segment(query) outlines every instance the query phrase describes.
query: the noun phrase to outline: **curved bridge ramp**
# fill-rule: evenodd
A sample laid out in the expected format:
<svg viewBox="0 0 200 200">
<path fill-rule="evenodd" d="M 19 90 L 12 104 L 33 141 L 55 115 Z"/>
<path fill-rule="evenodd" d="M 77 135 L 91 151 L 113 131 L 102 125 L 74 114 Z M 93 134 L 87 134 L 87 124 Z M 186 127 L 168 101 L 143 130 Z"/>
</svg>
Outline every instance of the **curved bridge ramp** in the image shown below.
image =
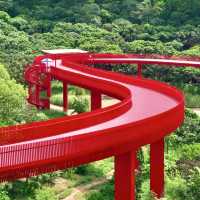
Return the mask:
<svg viewBox="0 0 200 200">
<path fill-rule="evenodd" d="M 65 111 L 67 107 L 67 85 L 72 84 L 91 90 L 91 112 L 84 113 L 74 116 L 67 116 L 50 120 L 15 126 L 5 127 L 1 128 L 0 143 L 0 181 L 11 181 L 18 178 L 34 176 L 39 174 L 77 166 L 87 163 L 113 156 L 115 157 L 115 200 L 134 200 L 135 173 L 134 171 L 138 166 L 136 155 L 139 148 L 150 143 L 150 181 L 151 189 L 158 198 L 164 196 L 164 138 L 180 126 L 184 119 L 184 95 L 175 88 L 163 83 L 156 81 L 142 78 L 142 64 L 153 64 L 179 66 L 189 66 L 200 67 L 200 62 L 195 60 L 172 58 L 165 58 L 154 55 L 150 57 L 135 55 L 93 54 L 85 52 L 84 53 L 58 54 L 46 54 L 35 58 L 35 60 L 25 73 L 26 80 L 29 84 L 29 93 L 34 101 L 29 100 L 29 102 L 41 108 L 49 108 L 49 99 L 43 100 L 40 96 L 41 91 L 47 91 L 47 98 L 51 97 L 51 80 L 59 80 L 63 82 L 64 106 Z M 138 67 L 138 76 L 128 76 L 114 72 L 110 72 L 94 68 L 95 64 L 136 64 Z M 111 106 L 105 108 L 101 108 L 101 94 L 105 94 L 121 101 Z M 52 63 L 45 65 L 42 61 L 48 58 Z M 41 82 L 41 78 L 45 75 L 45 81 Z M 32 74 L 28 73 L 35 73 L 36 77 Z"/>
</svg>

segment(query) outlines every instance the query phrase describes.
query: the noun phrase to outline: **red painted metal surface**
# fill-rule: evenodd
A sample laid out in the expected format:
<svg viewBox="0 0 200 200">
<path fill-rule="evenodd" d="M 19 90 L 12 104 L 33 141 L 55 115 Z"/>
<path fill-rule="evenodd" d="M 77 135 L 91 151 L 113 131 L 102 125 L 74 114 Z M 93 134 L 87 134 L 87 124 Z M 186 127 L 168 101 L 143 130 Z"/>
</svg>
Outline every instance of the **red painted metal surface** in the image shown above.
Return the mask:
<svg viewBox="0 0 200 200">
<path fill-rule="evenodd" d="M 91 92 L 91 109 L 92 111 L 98 109 L 102 107 L 102 104 L 101 93 L 95 90 L 94 90 L 92 91 Z"/>
<path fill-rule="evenodd" d="M 164 195 L 164 138 L 161 139 L 161 140 L 151 144 L 150 147 L 150 187 L 152 192 L 159 198 L 163 197 Z"/>
<path fill-rule="evenodd" d="M 66 112 L 67 112 L 68 106 L 68 96 L 67 92 L 68 88 L 68 85 L 66 81 L 63 81 L 63 111 Z"/>
<path fill-rule="evenodd" d="M 25 78 L 29 85 L 29 93 L 28 102 L 40 108 L 50 108 L 51 86 L 51 79 L 59 80 L 63 82 L 63 107 L 65 112 L 67 109 L 67 84 L 73 84 L 91 90 L 91 112 L 81 114 L 74 116 L 68 116 L 41 122 L 36 122 L 28 124 L 0 128 L 0 181 L 6 181 L 13 180 L 17 178 L 34 176 L 39 174 L 77 166 L 83 164 L 113 156 L 115 157 L 115 200 L 134 200 L 135 186 L 135 170 L 138 166 L 135 152 L 141 147 L 147 144 L 151 145 L 150 158 L 151 170 L 150 177 L 151 189 L 157 197 L 162 197 L 164 193 L 164 137 L 171 133 L 184 121 L 184 98 L 181 92 L 166 84 L 157 81 L 149 80 L 142 78 L 142 66 L 145 64 L 150 64 L 176 66 L 187 66 L 200 67 L 200 60 L 186 57 L 166 57 L 158 55 L 125 55 L 103 54 L 79 53 L 74 53 L 70 54 L 48 54 L 36 57 L 32 65 L 28 66 L 25 73 Z M 138 67 L 138 76 L 133 77 L 117 73 L 105 71 L 91 67 L 96 64 L 136 64 Z M 120 100 L 120 102 L 114 105 L 105 108 L 101 108 L 101 95 L 104 94 Z M 51 64 L 47 66 L 42 61 L 45 59 L 52 59 Z M 46 97 L 41 97 L 41 92 L 46 92 Z"/>
<path fill-rule="evenodd" d="M 123 200 L 121 199 L 134 200 L 135 198 L 135 171 L 134 173 L 135 167 L 136 153 L 135 151 L 131 151 L 131 152 L 126 153 L 115 156 L 115 196 L 115 200 Z"/>
</svg>

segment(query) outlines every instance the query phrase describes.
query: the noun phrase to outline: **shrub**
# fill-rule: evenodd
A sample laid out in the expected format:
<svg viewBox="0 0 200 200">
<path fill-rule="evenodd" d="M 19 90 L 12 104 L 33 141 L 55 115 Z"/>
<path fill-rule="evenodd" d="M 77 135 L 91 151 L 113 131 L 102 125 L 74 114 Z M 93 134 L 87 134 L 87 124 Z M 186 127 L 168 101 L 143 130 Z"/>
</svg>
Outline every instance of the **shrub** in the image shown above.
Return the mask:
<svg viewBox="0 0 200 200">
<path fill-rule="evenodd" d="M 53 118 L 61 117 L 65 116 L 65 113 L 61 111 L 53 110 L 43 110 L 37 113 L 37 121 L 50 119 Z"/>
<path fill-rule="evenodd" d="M 38 190 L 36 190 L 35 199 L 36 200 L 58 200 L 58 198 L 57 198 L 55 193 L 52 189 L 48 188 L 42 188 Z"/>
<path fill-rule="evenodd" d="M 196 168 L 196 170 L 194 170 L 190 178 L 187 182 L 187 198 L 191 200 L 195 200 L 199 199 L 200 195 L 200 186 L 199 188 L 200 182 L 200 168 Z"/>
<path fill-rule="evenodd" d="M 166 198 L 169 199 L 183 200 L 184 199 L 191 199 L 189 198 L 188 198 L 187 187 L 186 183 L 187 183 L 185 180 L 178 176 L 176 177 L 174 177 L 170 179 L 170 178 L 167 179 L 166 188 Z"/>
<path fill-rule="evenodd" d="M 75 97 L 72 103 L 72 108 L 73 108 L 75 113 L 80 113 L 87 112 L 89 109 L 89 103 L 87 99 L 86 98 L 78 97 L 80 98 L 76 97 Z"/>
<path fill-rule="evenodd" d="M 51 99 L 52 104 L 60 106 L 63 106 L 63 94 L 56 94 L 52 96 Z M 72 109 L 72 104 L 74 100 L 75 96 L 74 95 L 70 95 L 68 96 L 69 108 Z"/>
<path fill-rule="evenodd" d="M 33 197 L 35 193 L 35 190 L 39 189 L 41 187 L 40 183 L 33 178 L 29 179 L 23 180 L 18 180 L 6 185 L 6 190 L 7 190 L 9 195 L 11 198 L 12 199 L 16 198 L 16 196 L 20 199 L 26 196 L 27 197 Z"/>
<path fill-rule="evenodd" d="M 91 164 L 85 164 L 87 165 L 82 165 L 74 169 L 75 173 L 80 175 L 87 176 L 87 175 L 92 176 L 99 177 L 103 176 L 103 171 Z"/>
<path fill-rule="evenodd" d="M 7 192 L 3 191 L 0 191 L 0 200 L 10 200 L 9 195 L 8 197 Z"/>
<path fill-rule="evenodd" d="M 188 160 L 196 160 L 196 159 L 200 160 L 200 143 L 196 143 L 198 144 L 194 144 L 184 145 L 181 149 L 181 159 Z"/>
<path fill-rule="evenodd" d="M 114 194 L 114 189 L 113 180 L 109 182 L 104 184 L 101 187 L 100 185 L 99 191 L 94 191 L 90 193 L 87 196 L 86 194 L 86 199 L 89 200 L 113 200 Z"/>
<path fill-rule="evenodd" d="M 198 116 L 194 113 L 188 109 L 187 108 L 185 115 L 186 113 L 186 118 L 184 123 L 175 133 L 174 141 L 172 142 L 173 146 L 176 146 L 176 144 L 181 145 L 185 144 L 189 144 L 200 143 L 200 120 L 199 116 Z"/>
</svg>

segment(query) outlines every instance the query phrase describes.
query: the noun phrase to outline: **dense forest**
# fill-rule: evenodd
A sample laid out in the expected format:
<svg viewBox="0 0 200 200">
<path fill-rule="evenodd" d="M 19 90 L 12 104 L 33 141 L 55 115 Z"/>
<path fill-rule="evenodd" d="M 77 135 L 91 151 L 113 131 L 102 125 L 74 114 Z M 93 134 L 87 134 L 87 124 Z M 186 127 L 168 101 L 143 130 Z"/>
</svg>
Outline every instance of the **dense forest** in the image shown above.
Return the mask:
<svg viewBox="0 0 200 200">
<path fill-rule="evenodd" d="M 172 55 L 181 55 L 200 56 L 200 0 L 95 0 L 0 0 L 0 125 L 5 126 L 52 118 L 65 115 L 65 113 L 57 111 L 39 111 L 26 104 L 27 87 L 23 77 L 25 65 L 30 62 L 43 49 L 68 48 L 78 48 L 94 52 L 127 53 L 159 54 Z M 200 117 L 191 110 L 191 108 L 200 108 L 200 69 L 182 68 L 177 69 L 145 66 L 144 77 L 165 81 L 185 91 L 187 108 L 185 124 L 166 140 L 166 200 L 199 200 L 200 196 Z M 40 176 L 28 179 L 0 185 L 0 200 L 62 200 L 69 195 L 77 187 L 99 179 L 101 184 L 96 185 L 77 198 L 81 200 L 113 200 L 113 175 L 109 176 L 113 168 L 113 158 L 73 169 Z M 149 189 L 149 164 L 148 147 L 140 151 L 138 156 L 142 164 L 137 180 L 137 200 L 143 200 L 153 199 Z M 89 106 L 88 91 L 70 86 L 70 108 L 77 113 L 87 111 Z M 58 82 L 53 82 L 53 90 L 52 103 L 56 105 L 62 105 L 62 85 Z M 110 70 L 131 74 L 135 74 L 135 66 L 109 66 Z M 63 182 L 62 187 L 57 182 Z"/>
</svg>

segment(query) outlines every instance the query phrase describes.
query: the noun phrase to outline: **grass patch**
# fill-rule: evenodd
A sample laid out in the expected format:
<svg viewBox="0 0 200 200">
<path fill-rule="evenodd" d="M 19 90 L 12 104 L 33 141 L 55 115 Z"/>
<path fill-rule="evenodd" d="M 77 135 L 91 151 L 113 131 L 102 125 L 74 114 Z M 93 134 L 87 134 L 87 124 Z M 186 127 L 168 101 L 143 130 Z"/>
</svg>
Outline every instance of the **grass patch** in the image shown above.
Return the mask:
<svg viewBox="0 0 200 200">
<path fill-rule="evenodd" d="M 85 197 L 86 200 L 113 200 L 114 196 L 114 184 L 112 179 L 111 181 L 110 181 L 95 188 L 96 189 L 86 194 Z"/>
<path fill-rule="evenodd" d="M 66 189 L 57 195 L 59 200 L 61 200 L 67 197 L 71 194 L 72 190 L 72 188 L 66 188 Z"/>
<path fill-rule="evenodd" d="M 65 112 L 63 112 L 55 110 L 43 110 L 38 112 L 41 113 L 48 117 L 48 119 L 57 118 L 58 117 L 62 117 L 66 115 Z"/>
</svg>

